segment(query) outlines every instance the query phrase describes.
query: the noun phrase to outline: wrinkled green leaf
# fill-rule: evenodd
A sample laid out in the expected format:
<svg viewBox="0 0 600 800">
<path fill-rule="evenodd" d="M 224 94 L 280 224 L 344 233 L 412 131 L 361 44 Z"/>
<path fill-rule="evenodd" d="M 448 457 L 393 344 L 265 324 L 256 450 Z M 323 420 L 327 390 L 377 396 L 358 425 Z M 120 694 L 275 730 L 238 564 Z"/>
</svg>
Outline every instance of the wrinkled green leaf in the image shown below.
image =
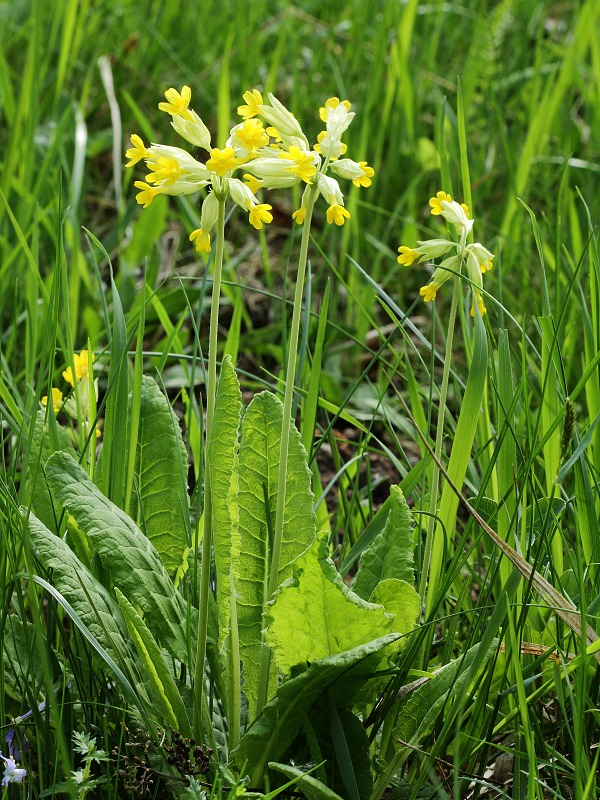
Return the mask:
<svg viewBox="0 0 600 800">
<path fill-rule="evenodd" d="M 412 585 L 414 580 L 413 541 L 412 537 L 413 519 L 402 492 L 398 486 L 391 486 L 390 491 L 390 510 L 383 530 L 375 539 L 369 548 L 363 553 L 358 571 L 352 587 L 354 592 L 364 599 L 369 599 L 379 582 L 388 579 L 398 579 Z"/>
<path fill-rule="evenodd" d="M 137 486 L 131 497 L 130 515 L 150 540 L 160 556 L 167 571 L 172 574 L 182 563 L 183 552 L 187 545 L 186 528 L 189 517 L 189 505 L 186 470 L 187 456 L 178 421 L 168 400 L 152 378 L 144 376 L 142 380 L 135 471 Z"/>
<path fill-rule="evenodd" d="M 238 747 L 233 751 L 232 756 L 241 769 L 244 765 L 250 770 L 252 785 L 259 785 L 265 768 L 269 761 L 281 758 L 290 746 L 302 728 L 304 715 L 309 714 L 327 691 L 338 709 L 350 707 L 356 694 L 375 673 L 385 653 L 385 649 L 396 641 L 397 636 L 393 634 L 372 641 L 350 650 L 313 663 L 298 676 L 280 685 L 275 696 L 263 709 L 261 714 L 246 731 Z"/>
<path fill-rule="evenodd" d="M 147 676 L 148 682 L 152 689 L 152 700 L 160 714 L 158 718 L 162 725 L 168 724 L 187 738 L 191 738 L 192 732 L 183 701 L 172 676 L 165 662 L 161 651 L 141 617 L 119 589 L 115 586 L 115 591 L 119 605 Z"/>
<path fill-rule="evenodd" d="M 242 411 L 241 392 L 231 357 L 226 357 L 223 361 L 220 374 L 209 444 L 209 462 L 211 474 L 213 521 L 213 539 L 217 580 L 216 595 L 219 620 L 219 644 L 222 644 L 229 631 L 230 615 L 230 599 L 232 595 L 232 578 L 239 574 L 238 487 L 238 455 L 239 445 L 238 434 Z"/>
<path fill-rule="evenodd" d="M 54 506 L 49 488 L 45 478 L 45 464 L 48 458 L 54 450 L 51 446 L 45 411 L 39 410 L 36 415 L 32 443 L 32 455 L 29 463 L 30 469 L 29 480 L 33 482 L 31 492 L 33 509 L 37 517 L 51 532 L 58 533 L 57 518 L 59 511 Z M 71 440 L 66 430 L 60 425 L 56 424 L 56 430 L 59 448 L 75 456 L 75 452 Z M 39 467 L 37 463 L 39 458 Z"/>
<path fill-rule="evenodd" d="M 437 670 L 435 676 L 412 691 L 399 702 L 397 722 L 394 732 L 394 741 L 399 740 L 410 745 L 416 745 L 431 732 L 437 719 L 450 699 L 466 687 L 466 681 L 470 677 L 470 666 L 480 657 L 479 650 L 481 645 L 477 644 L 469 649 L 464 655 L 450 662 Z M 483 657 L 482 664 L 487 662 L 498 648 L 495 640 Z"/>
<path fill-rule="evenodd" d="M 64 541 L 52 533 L 31 513 L 28 522 L 29 534 L 39 557 L 46 569 L 52 569 L 52 583 L 71 606 L 91 633 L 117 664 L 122 664 L 129 651 L 127 627 L 117 603 L 107 590 L 81 562 Z"/>
<path fill-rule="evenodd" d="M 91 481 L 86 473 L 72 457 L 63 453 L 56 453 L 47 461 L 47 479 L 56 500 L 66 508 L 89 538 L 92 547 L 98 554 L 113 583 L 120 588 L 129 601 L 137 605 L 143 613 L 146 623 L 157 640 L 161 642 L 171 655 L 190 666 L 185 633 L 188 608 L 182 596 L 175 590 L 158 554 L 150 541 L 124 512 L 105 497 Z M 190 606 L 192 631 L 197 625 L 197 610 Z"/>
<path fill-rule="evenodd" d="M 392 629 L 398 633 L 405 634 L 412 630 L 419 616 L 421 607 L 420 598 L 413 586 L 402 580 L 392 579 L 386 579 L 377 584 L 368 602 L 383 606 L 386 612 L 394 615 Z"/>
<path fill-rule="evenodd" d="M 294 666 L 319 660 L 354 648 L 393 632 L 392 618 L 386 614 L 383 608 L 367 602 L 350 590 L 343 582 L 328 554 L 327 536 L 321 536 L 305 554 L 298 559 L 294 566 L 294 577 L 286 582 L 277 595 L 274 603 L 268 606 L 265 616 L 267 624 L 266 640 L 274 650 L 276 664 L 285 674 L 289 674 Z"/>
<path fill-rule="evenodd" d="M 243 420 L 239 459 L 239 507 L 240 565 L 237 583 L 238 617 L 241 656 L 244 670 L 244 688 L 252 711 L 256 707 L 258 680 L 262 651 L 263 608 L 268 600 L 267 591 L 269 530 L 273 529 L 275 520 L 278 464 L 282 418 L 282 404 L 272 393 L 264 392 L 255 396 L 248 408 Z M 291 575 L 292 564 L 314 541 L 316 530 L 315 516 L 313 510 L 314 499 L 310 486 L 310 473 L 298 431 L 293 425 L 290 432 L 285 515 L 279 577 L 280 583 Z"/>
</svg>

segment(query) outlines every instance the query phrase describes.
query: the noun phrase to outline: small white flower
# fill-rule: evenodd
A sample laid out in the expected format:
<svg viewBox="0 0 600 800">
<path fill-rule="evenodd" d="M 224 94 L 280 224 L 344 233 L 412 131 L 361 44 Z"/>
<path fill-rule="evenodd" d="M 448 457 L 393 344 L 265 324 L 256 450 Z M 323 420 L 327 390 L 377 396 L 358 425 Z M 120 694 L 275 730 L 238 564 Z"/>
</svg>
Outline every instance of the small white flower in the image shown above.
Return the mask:
<svg viewBox="0 0 600 800">
<path fill-rule="evenodd" d="M 7 787 L 11 783 L 21 783 L 27 773 L 24 768 L 18 768 L 13 757 L 5 758 L 1 753 L 0 756 L 6 764 L 3 778 L 1 784 L 3 787 Z"/>
</svg>

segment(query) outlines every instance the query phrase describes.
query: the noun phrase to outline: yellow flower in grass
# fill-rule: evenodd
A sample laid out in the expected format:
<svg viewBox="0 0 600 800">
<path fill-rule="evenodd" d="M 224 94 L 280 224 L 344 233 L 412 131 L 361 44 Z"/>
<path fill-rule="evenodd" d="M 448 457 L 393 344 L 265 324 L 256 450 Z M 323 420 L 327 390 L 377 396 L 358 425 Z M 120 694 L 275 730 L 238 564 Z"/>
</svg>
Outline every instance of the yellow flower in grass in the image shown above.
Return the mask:
<svg viewBox="0 0 600 800">
<path fill-rule="evenodd" d="M 206 151 L 208 158 L 203 163 L 181 148 L 159 144 L 146 145 L 135 133 L 131 138 L 132 147 L 127 150 L 128 167 L 144 160 L 148 171 L 145 181 L 137 181 L 133 184 L 139 191 L 135 199 L 146 209 L 159 193 L 175 196 L 196 193 L 206 187 L 209 191 L 202 204 L 200 227 L 191 233 L 190 238 L 198 252 L 210 252 L 210 233 L 218 218 L 218 201 L 230 198 L 249 214 L 249 222 L 257 228 L 271 221 L 270 206 L 258 202 L 255 193 L 265 182 L 260 175 L 249 169 L 245 175 L 247 186 L 233 176 L 234 172 L 251 158 L 258 160 L 266 156 L 273 157 L 273 152 L 269 145 L 271 134 L 266 131 L 263 122 L 255 117 L 263 96 L 255 90 L 245 94 L 247 105 L 243 110 L 244 121 L 231 129 L 229 137 L 224 148 L 212 147 L 210 133 L 196 112 L 190 107 L 191 89 L 185 85 L 180 91 L 171 88 L 165 92 L 166 101 L 159 104 L 160 109 L 170 114 L 174 130 L 191 144 Z M 298 170 L 304 171 L 308 169 L 303 157 L 292 165 Z M 292 185 L 297 179 L 295 175 L 286 175 L 286 185 Z"/>
<path fill-rule="evenodd" d="M 244 120 L 251 118 L 256 117 L 259 112 L 259 107 L 263 102 L 262 94 L 258 90 L 254 89 L 255 90 L 247 91 L 242 95 L 246 105 L 238 105 L 237 112 Z"/>
<path fill-rule="evenodd" d="M 445 259 L 434 272 L 431 281 L 420 289 L 420 294 L 426 303 L 433 300 L 441 285 L 451 277 L 459 275 L 464 272 L 470 283 L 474 297 L 471 312 L 474 316 L 476 303 L 482 316 L 487 312 L 482 297 L 482 275 L 492 267 L 494 255 L 480 243 L 467 243 L 467 237 L 474 225 L 467 206 L 452 200 L 449 194 L 441 191 L 429 200 L 432 215 L 443 216 L 455 229 L 458 241 L 438 238 L 418 242 L 416 247 L 401 245 L 398 249 L 399 255 L 397 259 L 399 263 L 409 266 L 415 262 L 426 261 L 438 258 L 452 252 L 455 253 Z"/>
<path fill-rule="evenodd" d="M 342 226 L 344 224 L 345 220 L 350 218 L 350 214 L 344 206 L 336 204 L 332 204 L 327 210 L 326 217 L 329 224 L 333 222 L 338 226 Z"/>
<path fill-rule="evenodd" d="M 452 200 L 450 195 L 442 191 L 441 191 L 436 194 L 437 195 L 429 200 L 429 204 L 431 207 L 431 213 L 434 215 L 440 215 L 443 210 L 442 202 L 451 202 Z"/>
<path fill-rule="evenodd" d="M 210 152 L 210 157 L 206 164 L 207 169 L 219 177 L 224 177 L 226 173 L 234 170 L 240 163 L 236 158 L 234 148 L 230 147 L 223 148 L 225 149 L 213 148 Z"/>
<path fill-rule="evenodd" d="M 409 266 L 415 261 L 419 259 L 421 254 L 416 250 L 412 248 L 405 246 L 400 246 L 398 249 L 399 255 L 397 259 L 398 263 L 402 265 Z"/>
<path fill-rule="evenodd" d="M 305 220 L 306 214 L 306 208 L 303 206 L 298 209 L 299 210 L 294 211 L 292 215 L 292 219 L 298 224 L 303 224 Z"/>
<path fill-rule="evenodd" d="M 331 109 L 336 110 L 341 104 L 347 112 L 350 112 L 351 106 L 350 102 L 346 100 L 340 101 L 338 97 L 331 97 L 326 101 L 324 106 L 319 109 L 319 114 L 320 118 L 323 122 L 327 122 L 328 120 L 329 113 Z"/>
<path fill-rule="evenodd" d="M 52 387 L 51 391 L 52 403 L 53 409 L 55 414 L 61 410 L 63 403 L 63 395 L 61 391 L 57 388 Z M 48 403 L 48 396 L 43 396 L 41 399 L 42 406 L 46 407 Z"/>
<path fill-rule="evenodd" d="M 279 153 L 279 158 L 292 162 L 287 169 L 291 174 L 295 175 L 303 181 L 307 183 L 311 183 L 311 179 L 316 174 L 317 170 L 314 161 L 314 157 L 309 153 L 302 152 L 298 146 L 293 146 L 287 151 Z"/>
<path fill-rule="evenodd" d="M 62 373 L 62 377 L 72 386 L 89 377 L 89 371 L 90 367 L 88 350 L 84 348 L 79 355 L 75 354 L 73 356 L 75 371 L 75 382 L 73 378 L 72 368 L 70 366 Z M 95 356 L 92 353 L 92 364 L 95 360 Z"/>
<path fill-rule="evenodd" d="M 167 102 L 162 102 L 158 104 L 158 109 L 175 116 L 180 116 L 186 119 L 192 119 L 191 115 L 188 109 L 189 104 L 191 100 L 191 88 L 185 84 L 182 88 L 181 93 L 173 88 L 168 89 L 165 93 Z"/>
<path fill-rule="evenodd" d="M 262 229 L 264 223 L 270 223 L 273 219 L 273 215 L 269 212 L 272 210 L 272 206 L 267 204 L 257 204 L 249 207 L 249 220 L 251 225 L 256 229 Z"/>
</svg>

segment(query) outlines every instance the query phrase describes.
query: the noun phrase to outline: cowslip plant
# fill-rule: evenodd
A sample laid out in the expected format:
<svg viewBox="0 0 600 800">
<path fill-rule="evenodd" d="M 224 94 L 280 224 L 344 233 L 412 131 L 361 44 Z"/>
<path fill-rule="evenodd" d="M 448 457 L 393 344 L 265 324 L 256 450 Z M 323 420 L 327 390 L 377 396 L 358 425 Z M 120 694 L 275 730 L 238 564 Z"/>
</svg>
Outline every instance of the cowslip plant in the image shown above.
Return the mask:
<svg viewBox="0 0 600 800">
<path fill-rule="evenodd" d="M 434 547 L 434 531 L 438 530 L 438 540 L 443 537 L 444 522 L 451 522 L 456 509 L 454 496 L 449 490 L 445 490 L 443 505 L 449 508 L 448 515 L 436 529 L 435 521 L 438 510 L 438 497 L 440 474 L 438 464 L 441 459 L 448 387 L 456 318 L 462 277 L 465 270 L 473 296 L 471 315 L 475 318 L 475 352 L 463 404 L 468 410 L 462 417 L 464 425 L 472 426 L 480 407 L 486 371 L 487 345 L 481 319 L 486 311 L 481 292 L 483 274 L 492 268 L 494 255 L 481 244 L 471 241 L 474 223 L 467 205 L 456 201 L 446 192 L 440 191 L 429 200 L 432 216 L 442 216 L 454 229 L 456 239 L 434 238 L 418 242 L 416 247 L 401 245 L 398 249 L 398 263 L 406 266 L 446 256 L 434 270 L 431 280 L 419 290 L 425 302 L 433 302 L 440 287 L 453 278 L 453 294 L 447 328 L 445 355 L 440 390 L 440 396 L 435 446 L 436 459 L 430 496 L 429 516 L 420 589 L 422 603 L 430 606 L 435 595 L 441 546 Z M 458 447 L 453 450 L 455 460 L 460 459 L 459 475 L 466 466 L 473 438 L 470 434 L 460 438 Z M 464 474 L 456 481 L 461 485 Z"/>
<path fill-rule="evenodd" d="M 37 490 L 27 524 L 35 555 L 52 572 L 55 596 L 128 695 L 133 714 L 149 731 L 151 723 L 208 744 L 231 771 L 247 769 L 255 786 L 263 787 L 268 769 L 290 776 L 290 766 L 276 762 L 303 731 L 318 698 L 331 695 L 334 718 L 352 726 L 362 754 L 369 749 L 356 712 L 373 704 L 378 670 L 393 667 L 405 635 L 413 629 L 419 610 L 412 559 L 412 518 L 400 489 L 395 489 L 378 522 L 378 535 L 366 549 L 351 588 L 343 581 L 329 555 L 328 535 L 318 532 L 307 456 L 291 416 L 301 304 L 313 205 L 320 195 L 328 202 L 328 222 L 341 225 L 348 217 L 339 185 L 328 170 L 367 186 L 374 171 L 364 163 L 345 160 L 341 137 L 352 120 L 349 103 L 331 99 L 320 111 L 327 127 L 312 150 L 293 115 L 270 94 L 268 104 L 257 104 L 270 127 L 249 116 L 231 130 L 225 156 L 208 149 L 212 172 L 182 173 L 188 161 L 181 155 L 144 147 L 151 191 L 174 194 L 209 187 L 202 211 L 205 220 L 214 197 L 218 205 L 208 361 L 203 520 L 199 591 L 183 563 L 195 549 L 190 529 L 184 441 L 170 405 L 152 378 L 141 378 L 136 403 L 126 414 L 136 414 L 135 445 L 123 440 L 121 452 L 132 454 L 135 490 L 130 503 L 112 502 L 55 437 L 39 429 L 46 495 Z M 293 217 L 303 228 L 283 404 L 272 392 L 259 393 L 244 411 L 240 387 L 231 358 L 225 357 L 217 384 L 217 328 L 224 234 L 224 205 L 240 188 L 230 174 L 243 163 L 244 173 L 271 189 L 306 182 L 301 212 Z M 165 105 L 178 132 L 206 137 L 200 120 L 189 108 L 189 93 L 168 91 Z M 278 175 L 256 176 L 268 160 L 277 162 Z M 330 732 L 317 717 L 312 725 L 330 747 Z M 255 146 L 243 148 L 239 138 L 253 131 Z M 204 246 L 211 231 L 203 229 L 192 241 Z M 343 677 L 344 690 L 332 696 L 328 689 Z M 107 439 L 117 417 L 106 415 Z M 268 143 L 257 133 L 267 131 Z"/>
</svg>

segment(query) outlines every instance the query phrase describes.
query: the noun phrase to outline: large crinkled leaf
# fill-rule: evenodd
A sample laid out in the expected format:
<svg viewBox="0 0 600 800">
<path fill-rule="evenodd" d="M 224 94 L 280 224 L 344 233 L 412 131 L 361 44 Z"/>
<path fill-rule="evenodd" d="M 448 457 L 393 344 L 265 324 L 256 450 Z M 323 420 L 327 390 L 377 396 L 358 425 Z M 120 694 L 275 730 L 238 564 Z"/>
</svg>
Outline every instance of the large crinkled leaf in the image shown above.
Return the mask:
<svg viewBox="0 0 600 800">
<path fill-rule="evenodd" d="M 304 715 L 309 715 L 327 692 L 337 709 L 351 707 L 355 696 L 368 679 L 374 676 L 384 655 L 384 649 L 396 642 L 397 636 L 393 634 L 372 641 L 350 650 L 313 663 L 298 676 L 281 684 L 277 690 L 276 695 L 264 708 L 260 715 L 246 731 L 238 747 L 233 751 L 232 756 L 240 768 L 244 766 L 251 771 L 252 785 L 259 785 L 268 762 L 280 759 L 286 752 L 302 728 Z"/>
<path fill-rule="evenodd" d="M 265 616 L 267 625 L 266 640 L 274 650 L 276 664 L 285 674 L 289 674 L 294 666 L 316 661 L 358 647 L 363 644 L 393 632 L 392 616 L 386 614 L 383 607 L 369 603 L 358 596 L 345 585 L 328 554 L 327 536 L 321 536 L 306 553 L 301 556 L 294 565 L 294 577 L 286 582 L 277 594 L 274 603 L 268 606 Z"/>
<path fill-rule="evenodd" d="M 160 712 L 159 718 L 162 725 L 168 724 L 187 738 L 192 737 L 192 732 L 183 701 L 172 676 L 165 662 L 161 651 L 141 617 L 132 605 L 116 586 L 115 591 L 121 610 L 143 666 L 146 672 L 148 682 L 152 689 L 152 699 L 155 710 Z"/>
<path fill-rule="evenodd" d="M 405 634 L 413 630 L 421 609 L 420 597 L 413 587 L 405 581 L 394 579 L 385 579 L 378 583 L 370 597 L 369 602 L 383 606 L 387 614 L 394 614 L 392 630 L 398 633 Z"/>
<path fill-rule="evenodd" d="M 232 578 L 239 574 L 238 489 L 238 458 L 239 442 L 238 435 L 242 411 L 241 392 L 231 357 L 227 356 L 223 361 L 221 369 L 209 444 L 209 464 L 211 481 L 213 520 L 213 539 L 216 573 L 216 596 L 219 619 L 219 644 L 222 644 L 229 631 L 230 619 L 230 600 L 232 596 Z"/>
<path fill-rule="evenodd" d="M 419 685 L 399 702 L 396 725 L 393 738 L 395 742 L 400 741 L 409 745 L 418 745 L 432 730 L 438 717 L 452 697 L 457 695 L 466 685 L 466 681 L 473 678 L 470 667 L 480 656 L 480 644 L 472 647 L 462 656 L 448 663 L 435 672 L 435 676 Z M 494 641 L 485 654 L 482 664 L 488 661 L 497 649 L 497 641 Z"/>
<path fill-rule="evenodd" d="M 55 453 L 47 462 L 47 478 L 54 497 L 73 517 L 88 537 L 92 547 L 99 556 L 113 583 L 118 586 L 130 602 L 138 606 L 143 613 L 147 626 L 173 657 L 191 666 L 185 636 L 188 608 L 183 598 L 175 589 L 158 554 L 150 541 L 124 512 L 104 496 L 77 462 L 67 454 Z M 197 627 L 197 610 L 190 606 L 192 631 Z"/>
<path fill-rule="evenodd" d="M 150 540 L 160 556 L 167 571 L 172 574 L 182 563 L 183 552 L 188 544 L 186 536 L 189 514 L 189 500 L 187 492 L 187 456 L 178 420 L 169 403 L 152 377 L 144 376 L 142 382 L 139 424 L 135 469 L 137 480 L 136 490 L 132 493 L 130 509 L 131 516 Z"/>
<path fill-rule="evenodd" d="M 390 490 L 390 510 L 383 530 L 375 539 L 369 548 L 363 553 L 359 569 L 353 584 L 353 591 L 364 599 L 368 599 L 380 581 L 388 579 L 396 579 L 404 581 L 412 585 L 414 581 L 413 544 L 412 535 L 413 519 L 402 492 L 398 486 L 392 486 Z"/>
<path fill-rule="evenodd" d="M 50 418 L 46 422 L 46 412 L 39 410 L 36 415 L 32 443 L 32 454 L 29 460 L 29 471 L 28 475 L 31 486 L 32 507 L 39 520 L 52 532 L 58 533 L 58 517 L 60 513 L 53 503 L 50 491 L 45 478 L 45 464 L 49 456 L 57 449 L 76 455 L 72 443 L 66 430 L 54 420 L 53 426 L 56 439 L 54 448 L 51 444 L 49 432 Z"/>
<path fill-rule="evenodd" d="M 264 392 L 254 397 L 244 416 L 239 457 L 239 495 L 240 568 L 237 582 L 238 618 L 241 656 L 244 670 L 244 690 L 248 698 L 252 718 L 256 706 L 259 671 L 262 653 L 263 608 L 268 600 L 267 587 L 269 564 L 268 551 L 269 533 L 274 527 L 276 506 L 277 480 L 283 405 L 272 393 Z M 291 575 L 293 562 L 315 541 L 316 529 L 310 473 L 307 464 L 307 458 L 298 432 L 293 425 L 290 433 L 283 537 L 279 575 L 280 584 Z M 272 682 L 277 679 L 272 670 Z"/>
<path fill-rule="evenodd" d="M 45 567 L 52 570 L 52 583 L 72 607 L 87 628 L 117 664 L 122 664 L 129 651 L 127 627 L 117 603 L 107 590 L 81 562 L 65 542 L 48 530 L 45 526 L 34 514 L 30 514 L 28 521 L 29 534 L 38 556 Z"/>
</svg>

